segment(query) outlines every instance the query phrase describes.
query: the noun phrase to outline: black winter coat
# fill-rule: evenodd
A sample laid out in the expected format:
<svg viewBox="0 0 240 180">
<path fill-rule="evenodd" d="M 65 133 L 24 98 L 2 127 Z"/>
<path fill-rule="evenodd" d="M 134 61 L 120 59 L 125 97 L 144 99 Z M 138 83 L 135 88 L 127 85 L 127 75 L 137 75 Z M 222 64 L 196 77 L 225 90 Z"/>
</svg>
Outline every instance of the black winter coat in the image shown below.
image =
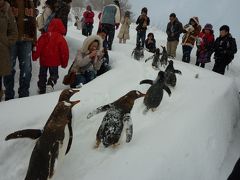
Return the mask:
<svg viewBox="0 0 240 180">
<path fill-rule="evenodd" d="M 173 25 L 170 21 L 167 26 L 166 32 L 168 36 L 167 40 L 170 41 L 179 41 L 180 34 L 182 33 L 183 29 L 182 23 L 176 18 L 176 19 L 173 23 Z M 172 32 L 175 35 L 171 36 Z"/>
<path fill-rule="evenodd" d="M 137 20 L 136 23 L 138 26 L 136 28 L 137 31 L 146 31 L 147 30 L 147 26 L 150 24 L 150 20 L 148 16 L 146 16 L 140 15 Z"/>
<path fill-rule="evenodd" d="M 214 55 L 214 59 L 217 61 L 226 61 L 226 64 L 228 64 L 234 59 L 234 55 L 237 51 L 237 47 L 236 43 L 235 38 L 232 37 L 231 34 L 226 35 L 228 36 L 222 37 L 218 37 L 215 42 L 214 45 L 214 50 L 215 54 Z"/>
</svg>

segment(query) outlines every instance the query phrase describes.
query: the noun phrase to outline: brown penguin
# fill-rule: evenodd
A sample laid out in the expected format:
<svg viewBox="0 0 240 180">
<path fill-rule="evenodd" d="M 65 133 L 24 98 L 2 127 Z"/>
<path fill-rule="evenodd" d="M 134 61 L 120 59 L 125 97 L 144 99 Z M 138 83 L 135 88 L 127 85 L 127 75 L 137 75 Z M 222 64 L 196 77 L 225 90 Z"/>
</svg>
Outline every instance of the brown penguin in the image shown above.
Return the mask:
<svg viewBox="0 0 240 180">
<path fill-rule="evenodd" d="M 5 138 L 6 142 L 8 140 L 20 138 L 25 138 L 36 139 L 40 137 L 42 133 L 42 130 L 40 129 L 26 129 L 24 130 L 20 130 L 10 134 Z M 76 93 L 80 91 L 77 89 L 66 89 L 62 91 L 59 97 L 59 98 L 58 102 L 65 101 L 70 101 L 70 98 Z M 70 133 L 72 132 L 71 128 L 71 120 L 68 125 Z M 48 122 L 47 120 L 46 125 Z M 72 137 L 71 135 L 70 137 Z"/>
<path fill-rule="evenodd" d="M 96 137 L 96 146 L 94 147 L 98 148 L 101 142 L 102 142 L 105 147 L 109 147 L 108 146 L 117 144 L 121 136 L 124 125 L 126 128 L 126 143 L 130 142 L 132 138 L 133 128 L 132 122 L 131 118 L 130 113 L 134 104 L 134 102 L 136 99 L 144 96 L 144 94 L 136 90 L 134 90 L 129 92 L 125 95 L 114 102 L 100 107 L 93 111 L 94 112 L 89 113 L 87 117 L 88 119 L 95 115 L 104 111 L 107 111 L 99 128 Z"/>
</svg>

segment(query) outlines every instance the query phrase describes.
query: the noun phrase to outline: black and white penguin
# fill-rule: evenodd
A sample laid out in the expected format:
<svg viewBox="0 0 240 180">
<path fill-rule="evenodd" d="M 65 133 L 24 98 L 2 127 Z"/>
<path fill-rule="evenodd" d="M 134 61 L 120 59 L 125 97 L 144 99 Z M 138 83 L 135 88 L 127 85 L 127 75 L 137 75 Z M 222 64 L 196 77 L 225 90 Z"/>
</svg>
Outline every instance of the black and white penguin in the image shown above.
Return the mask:
<svg viewBox="0 0 240 180">
<path fill-rule="evenodd" d="M 111 145 L 117 145 L 121 136 L 124 126 L 126 130 L 126 142 L 128 143 L 131 141 L 133 132 L 133 127 L 130 113 L 134 104 L 134 102 L 136 99 L 144 96 L 144 94 L 136 90 L 134 90 L 129 92 L 125 95 L 114 102 L 100 107 L 93 111 L 94 112 L 89 113 L 87 117 L 88 119 L 97 114 L 102 112 L 107 111 L 99 128 L 97 132 L 96 139 L 96 143 L 95 148 L 98 148 L 101 142 L 102 142 L 105 147 L 107 147 Z"/>
<path fill-rule="evenodd" d="M 159 69 L 160 57 L 161 53 L 159 48 L 158 47 L 155 51 L 154 55 L 146 59 L 145 62 L 150 61 L 148 60 L 153 59 L 152 65 L 153 69 Z"/>
<path fill-rule="evenodd" d="M 158 74 L 158 76 L 155 81 L 149 80 L 149 79 L 141 81 L 140 84 L 149 84 L 151 85 L 149 89 L 148 89 L 146 94 L 144 98 L 144 104 L 146 105 L 146 109 L 145 112 L 146 112 L 150 109 L 153 111 L 158 107 L 161 102 L 163 95 L 163 90 L 165 90 L 169 95 L 170 97 L 171 93 L 171 92 L 169 88 L 165 84 L 165 73 L 162 71 L 161 70 Z"/>
<path fill-rule="evenodd" d="M 36 139 L 40 137 L 42 133 L 42 130 L 40 129 L 23 129 L 25 130 L 20 130 L 10 134 L 5 138 L 6 142 L 8 140 L 20 138 L 25 138 Z M 70 101 L 70 98 L 76 93 L 80 91 L 77 89 L 66 89 L 62 91 L 59 97 L 59 98 L 58 102 L 65 101 Z M 69 131 L 70 134 L 72 134 L 71 119 L 68 125 Z M 47 122 L 48 124 L 48 120 L 45 125 L 46 126 Z M 72 137 L 71 135 L 70 137 Z"/>
<path fill-rule="evenodd" d="M 162 53 L 162 57 L 161 55 L 160 62 L 161 66 L 165 66 L 164 67 L 167 65 L 168 59 L 168 54 L 166 48 L 167 47 L 161 46 L 163 50 Z"/>
<path fill-rule="evenodd" d="M 175 70 L 173 65 L 173 61 L 171 60 L 170 59 L 169 64 L 165 70 L 165 83 L 170 86 L 175 87 L 176 85 L 177 79 L 175 73 L 176 75 L 176 73 L 181 75 L 182 74 L 180 70 Z"/>
<path fill-rule="evenodd" d="M 140 43 L 137 43 L 137 44 L 132 53 L 131 56 L 133 56 L 135 60 L 139 60 L 144 57 L 144 49 L 145 48 L 141 47 Z"/>
</svg>

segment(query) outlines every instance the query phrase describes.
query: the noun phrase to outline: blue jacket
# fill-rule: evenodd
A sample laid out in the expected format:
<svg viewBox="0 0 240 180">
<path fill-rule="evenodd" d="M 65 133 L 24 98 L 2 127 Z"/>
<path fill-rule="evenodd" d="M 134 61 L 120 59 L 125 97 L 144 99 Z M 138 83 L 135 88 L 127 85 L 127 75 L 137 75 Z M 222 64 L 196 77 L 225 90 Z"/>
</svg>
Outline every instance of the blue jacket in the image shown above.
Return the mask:
<svg viewBox="0 0 240 180">
<path fill-rule="evenodd" d="M 103 24 L 109 24 L 113 25 L 121 23 L 120 22 L 120 10 L 118 6 L 113 4 L 112 4 L 105 6 L 103 10 L 101 22 Z"/>
</svg>

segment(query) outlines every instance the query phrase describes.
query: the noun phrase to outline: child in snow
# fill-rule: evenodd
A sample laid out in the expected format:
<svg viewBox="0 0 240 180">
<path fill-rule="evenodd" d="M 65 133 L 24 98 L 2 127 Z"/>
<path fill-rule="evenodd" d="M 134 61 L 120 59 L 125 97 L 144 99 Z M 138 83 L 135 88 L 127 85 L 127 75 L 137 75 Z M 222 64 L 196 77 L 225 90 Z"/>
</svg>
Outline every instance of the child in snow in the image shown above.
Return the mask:
<svg viewBox="0 0 240 180">
<path fill-rule="evenodd" d="M 214 44 L 214 55 L 215 63 L 213 69 L 213 71 L 218 73 L 223 74 L 225 73 L 225 69 L 228 64 L 234 59 L 234 54 L 237 53 L 237 47 L 235 39 L 232 36 L 229 32 L 230 30 L 229 26 L 225 25 L 224 25 L 220 27 L 220 35 L 216 40 Z"/>
<path fill-rule="evenodd" d="M 86 10 L 83 14 L 84 20 L 84 25 L 82 29 L 82 35 L 86 36 L 90 36 L 92 33 L 94 19 L 94 15 L 95 15 L 90 5 L 89 4 L 86 8 Z"/>
<path fill-rule="evenodd" d="M 192 49 L 194 46 L 196 39 L 201 31 L 201 27 L 199 23 L 198 17 L 192 17 L 187 25 L 184 26 L 183 31 L 184 35 L 182 41 L 182 46 L 183 54 L 182 61 L 188 63 L 190 63 L 190 57 Z"/>
<path fill-rule="evenodd" d="M 53 19 L 50 23 L 48 28 L 48 32 L 41 35 L 38 40 L 36 46 L 36 50 L 32 52 L 32 57 L 35 62 L 40 56 L 40 65 L 38 86 L 39 90 L 39 94 L 43 94 L 46 93 L 46 85 L 48 86 L 49 90 L 53 89 L 54 85 L 56 84 L 59 77 L 58 74 L 58 66 L 60 66 L 60 64 L 62 68 L 66 68 L 68 63 L 69 55 L 69 51 L 67 43 L 65 39 L 64 38 L 64 34 L 66 34 L 66 30 L 61 20 L 59 19 Z M 47 72 L 49 69 L 50 76 L 47 81 Z"/>
<path fill-rule="evenodd" d="M 108 69 L 109 71 L 111 67 L 109 65 L 109 57 L 107 47 L 107 45 L 103 43 L 103 53 L 102 60 L 102 64 L 100 68 L 97 72 L 97 76 L 98 76 L 108 71 Z M 97 33 L 97 35 L 101 37 L 103 41 L 105 40 L 107 32 L 106 34 L 106 32 L 104 28 L 100 28 Z"/>
<path fill-rule="evenodd" d="M 144 45 L 144 44 L 146 37 L 146 33 L 147 27 L 150 23 L 150 20 L 148 16 L 147 15 L 148 10 L 147 9 L 145 6 L 143 9 L 142 7 L 141 14 L 138 18 L 136 22 L 137 26 L 136 28 L 137 34 L 137 40 L 136 44 L 139 44 L 140 42 L 140 45 L 143 49 Z"/>
<path fill-rule="evenodd" d="M 122 42 L 125 44 L 127 39 L 130 39 L 129 33 L 130 23 L 131 25 L 130 12 L 128 11 L 126 11 L 124 17 L 121 22 L 121 24 L 122 24 L 118 35 L 119 41 L 119 43 L 123 43 Z"/>
<path fill-rule="evenodd" d="M 145 45 L 146 49 L 150 52 L 155 53 L 156 49 L 156 41 L 154 37 L 154 34 L 153 33 L 149 33 L 147 36 L 147 39 L 145 41 Z"/>
<path fill-rule="evenodd" d="M 102 64 L 103 48 L 102 42 L 102 38 L 97 35 L 93 35 L 88 37 L 84 40 L 82 48 L 78 51 L 72 66 L 71 67 L 69 71 L 69 73 L 74 73 L 76 74 L 76 78 L 74 82 L 69 86 L 72 88 L 81 87 L 82 85 L 87 83 L 94 79 L 96 76 L 97 72 L 100 68 Z"/>
<path fill-rule="evenodd" d="M 1 25 L 0 32 L 0 56 L 1 58 L 0 63 L 1 61 L 0 70 L 0 102 L 1 100 L 3 95 L 2 82 L 2 76 L 5 76 L 11 74 L 11 69 L 10 50 L 10 46 L 14 44 L 16 41 L 18 37 L 18 34 L 16 22 L 11 10 L 9 3 L 4 0 L 0 0 L 0 21 Z M 4 78 L 4 85 L 6 81 Z"/>
<path fill-rule="evenodd" d="M 213 50 L 214 41 L 213 26 L 210 24 L 206 24 L 203 29 L 202 31 L 199 35 L 196 42 L 197 46 L 197 57 L 196 64 L 198 67 L 201 63 L 201 67 L 204 68 L 206 63 L 210 62 L 211 57 Z"/>
</svg>

